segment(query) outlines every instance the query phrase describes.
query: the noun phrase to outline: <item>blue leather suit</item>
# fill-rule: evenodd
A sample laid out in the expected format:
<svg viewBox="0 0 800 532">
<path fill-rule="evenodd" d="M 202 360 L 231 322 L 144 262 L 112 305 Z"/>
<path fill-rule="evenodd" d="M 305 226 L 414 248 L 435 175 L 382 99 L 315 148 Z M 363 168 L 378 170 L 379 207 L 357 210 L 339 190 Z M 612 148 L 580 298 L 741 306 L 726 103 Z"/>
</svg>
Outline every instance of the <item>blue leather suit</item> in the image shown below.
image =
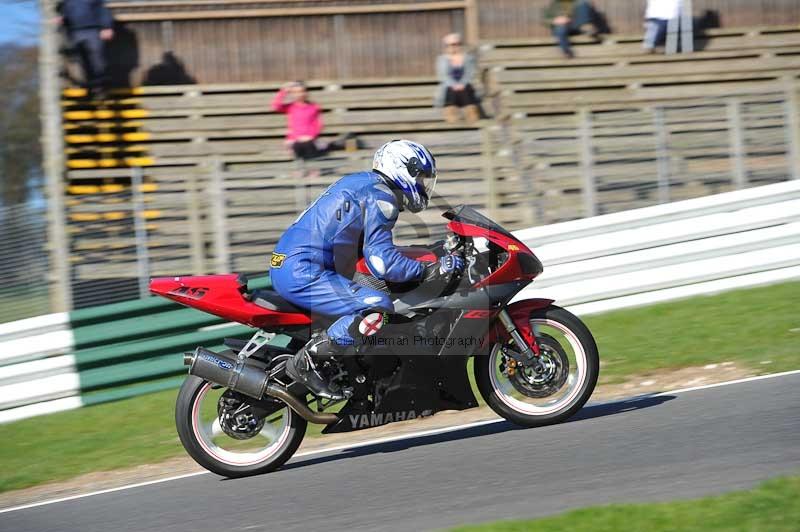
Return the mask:
<svg viewBox="0 0 800 532">
<path fill-rule="evenodd" d="M 344 176 L 317 198 L 283 235 L 276 246 L 271 262 L 271 276 L 274 288 L 282 297 L 297 306 L 321 315 L 340 318 L 328 328 L 328 335 L 338 345 L 353 344 L 352 325 L 370 312 L 392 312 L 393 304 L 386 294 L 351 281 L 361 251 L 371 272 L 375 277 L 392 282 L 405 282 L 423 278 L 424 265 L 401 254 L 394 245 L 391 232 L 396 222 L 399 212 L 397 196 L 380 175 L 373 172 L 363 172 Z"/>
</svg>

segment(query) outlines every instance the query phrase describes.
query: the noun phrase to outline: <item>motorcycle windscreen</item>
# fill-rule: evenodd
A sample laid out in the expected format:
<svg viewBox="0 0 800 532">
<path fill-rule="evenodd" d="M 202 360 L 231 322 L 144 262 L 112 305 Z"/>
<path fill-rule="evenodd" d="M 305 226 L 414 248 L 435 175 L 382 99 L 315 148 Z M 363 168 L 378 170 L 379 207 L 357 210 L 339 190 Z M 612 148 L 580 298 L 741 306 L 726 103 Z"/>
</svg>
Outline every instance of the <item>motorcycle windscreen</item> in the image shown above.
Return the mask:
<svg viewBox="0 0 800 532">
<path fill-rule="evenodd" d="M 492 231 L 512 239 L 517 240 L 513 235 L 495 222 L 483 215 L 473 208 L 465 205 L 463 205 L 449 210 L 443 213 L 443 217 L 453 221 L 475 226 Z"/>
</svg>

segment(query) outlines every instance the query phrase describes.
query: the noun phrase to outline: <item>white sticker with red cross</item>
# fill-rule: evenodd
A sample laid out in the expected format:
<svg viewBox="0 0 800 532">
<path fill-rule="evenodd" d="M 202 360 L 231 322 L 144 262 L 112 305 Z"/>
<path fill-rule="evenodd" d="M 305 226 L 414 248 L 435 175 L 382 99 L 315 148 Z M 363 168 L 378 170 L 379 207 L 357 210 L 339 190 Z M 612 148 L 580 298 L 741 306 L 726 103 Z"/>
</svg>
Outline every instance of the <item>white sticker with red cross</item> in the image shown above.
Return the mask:
<svg viewBox="0 0 800 532">
<path fill-rule="evenodd" d="M 377 313 L 372 313 L 363 318 L 359 325 L 359 332 L 363 335 L 370 336 L 378 332 L 383 325 L 384 321 L 384 314 L 375 312 Z"/>
</svg>

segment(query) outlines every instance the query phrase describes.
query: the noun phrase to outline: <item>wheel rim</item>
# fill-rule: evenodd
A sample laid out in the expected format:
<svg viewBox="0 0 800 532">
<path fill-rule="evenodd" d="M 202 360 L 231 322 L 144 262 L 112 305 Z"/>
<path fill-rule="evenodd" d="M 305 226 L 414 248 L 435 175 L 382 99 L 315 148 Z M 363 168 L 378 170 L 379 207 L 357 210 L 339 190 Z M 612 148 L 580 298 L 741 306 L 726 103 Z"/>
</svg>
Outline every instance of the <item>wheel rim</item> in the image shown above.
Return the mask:
<svg viewBox="0 0 800 532">
<path fill-rule="evenodd" d="M 234 438 L 225 433 L 221 425 L 217 411 L 219 400 L 225 389 L 214 386 L 212 383 L 206 382 L 196 395 L 193 402 L 191 419 L 193 432 L 198 443 L 208 455 L 219 461 L 232 466 L 250 466 L 264 462 L 280 452 L 290 435 L 292 410 L 287 407 L 266 416 L 265 422 L 252 436 L 245 439 Z"/>
<path fill-rule="evenodd" d="M 535 386 L 544 391 L 549 391 L 548 384 L 554 389 L 544 397 L 531 397 L 524 395 L 519 384 L 515 386 L 510 379 L 526 377 L 515 371 L 513 376 L 509 376 L 502 350 L 503 346 L 499 344 L 494 345 L 489 357 L 489 370 L 491 384 L 495 394 L 504 404 L 517 411 L 530 415 L 547 415 L 562 410 L 578 396 L 587 378 L 587 359 L 585 350 L 578 338 L 569 328 L 559 322 L 542 318 L 536 318 L 529 321 L 541 347 L 541 359 L 543 363 L 543 375 L 531 375 L 531 386 Z M 560 369 L 568 373 L 559 373 Z"/>
</svg>

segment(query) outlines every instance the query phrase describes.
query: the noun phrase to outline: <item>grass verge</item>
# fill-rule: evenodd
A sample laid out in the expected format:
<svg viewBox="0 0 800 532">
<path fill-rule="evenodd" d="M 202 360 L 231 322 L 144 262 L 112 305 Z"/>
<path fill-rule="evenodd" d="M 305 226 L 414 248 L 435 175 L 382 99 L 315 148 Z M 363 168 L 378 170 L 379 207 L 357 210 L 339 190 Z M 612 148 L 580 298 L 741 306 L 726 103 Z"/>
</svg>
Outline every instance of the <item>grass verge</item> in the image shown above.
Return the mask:
<svg viewBox="0 0 800 532">
<path fill-rule="evenodd" d="M 626 376 L 651 371 L 729 361 L 752 368 L 755 373 L 769 373 L 800 368 L 800 282 L 796 282 L 727 293 L 600 315 L 586 320 L 598 341 L 602 362 L 601 383 L 622 382 Z M 0 463 L 3 473 L 0 477 L 0 492 L 68 478 L 94 471 L 103 471 L 155 462 L 184 454 L 173 425 L 173 412 L 177 389 L 106 404 L 0 425 Z M 319 435 L 320 426 L 309 425 L 309 436 Z"/>
<path fill-rule="evenodd" d="M 620 382 L 630 375 L 647 373 L 652 370 L 672 369 L 731 361 L 760 373 L 772 373 L 800 368 L 800 281 L 706 296 L 700 296 L 685 300 L 587 317 L 585 321 L 596 337 L 602 362 L 600 384 Z"/>
<path fill-rule="evenodd" d="M 797 500 L 800 493 L 800 477 L 788 477 L 768 481 L 751 490 L 694 500 L 652 504 L 614 505 L 582 509 L 553 517 L 534 520 L 497 522 L 480 525 L 455 528 L 452 532 L 552 532 L 568 530 L 572 532 L 614 532 L 621 531 L 663 532 L 679 530 L 686 532 L 732 531 L 765 532 L 797 531 L 800 520 L 800 505 Z"/>
</svg>

